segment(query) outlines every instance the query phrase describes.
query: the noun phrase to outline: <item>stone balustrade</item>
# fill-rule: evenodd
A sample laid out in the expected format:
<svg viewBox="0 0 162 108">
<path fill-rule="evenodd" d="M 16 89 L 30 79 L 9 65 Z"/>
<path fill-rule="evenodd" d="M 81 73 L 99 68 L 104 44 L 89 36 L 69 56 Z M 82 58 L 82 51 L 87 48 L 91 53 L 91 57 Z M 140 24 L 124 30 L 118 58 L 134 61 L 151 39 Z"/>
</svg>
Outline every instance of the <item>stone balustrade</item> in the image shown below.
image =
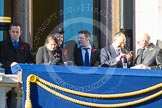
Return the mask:
<svg viewBox="0 0 162 108">
<path fill-rule="evenodd" d="M 7 108 L 7 103 L 6 99 L 7 99 L 6 95 L 8 92 L 9 91 L 12 89 L 16 92 L 14 93 L 17 93 L 17 102 L 16 106 L 18 106 L 15 108 L 23 108 L 21 107 L 22 105 L 22 89 L 19 87 L 18 82 L 18 75 L 8 75 L 4 74 L 4 69 L 3 71 L 0 67 L 0 108 Z"/>
</svg>

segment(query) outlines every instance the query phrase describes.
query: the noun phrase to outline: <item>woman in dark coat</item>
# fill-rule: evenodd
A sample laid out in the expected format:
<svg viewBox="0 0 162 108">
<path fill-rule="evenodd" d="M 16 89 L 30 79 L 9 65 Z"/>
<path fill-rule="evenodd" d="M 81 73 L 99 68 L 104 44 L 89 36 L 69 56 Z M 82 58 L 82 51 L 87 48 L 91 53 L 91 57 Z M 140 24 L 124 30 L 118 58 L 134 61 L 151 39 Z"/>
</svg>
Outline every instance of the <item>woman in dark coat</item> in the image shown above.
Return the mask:
<svg viewBox="0 0 162 108">
<path fill-rule="evenodd" d="M 59 52 L 55 49 L 57 49 L 58 42 L 56 38 L 56 37 L 53 36 L 53 34 L 49 34 L 46 39 L 45 44 L 45 45 L 39 48 L 37 53 L 36 56 L 36 64 L 49 64 L 58 65 L 63 63 L 62 60 L 62 56 L 61 52 Z"/>
</svg>

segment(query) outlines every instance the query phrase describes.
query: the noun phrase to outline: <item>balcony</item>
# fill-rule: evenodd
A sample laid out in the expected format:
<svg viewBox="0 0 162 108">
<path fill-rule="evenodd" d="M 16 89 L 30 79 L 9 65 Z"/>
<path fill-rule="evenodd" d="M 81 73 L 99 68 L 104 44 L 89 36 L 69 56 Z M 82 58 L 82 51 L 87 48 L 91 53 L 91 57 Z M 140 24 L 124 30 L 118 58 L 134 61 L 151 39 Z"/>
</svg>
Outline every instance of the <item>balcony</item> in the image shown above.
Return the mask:
<svg viewBox="0 0 162 108">
<path fill-rule="evenodd" d="M 14 91 L 17 95 L 16 99 L 17 99 L 16 103 L 16 107 L 13 108 L 21 108 L 22 104 L 21 106 L 22 100 L 22 91 L 21 87 L 19 87 L 18 79 L 18 75 L 5 75 L 4 73 L 4 69 L 0 68 L 0 101 L 1 105 L 0 103 L 0 108 L 7 108 L 7 98 L 9 98 L 5 95 L 11 90 Z M 11 105 L 12 107 L 12 104 Z"/>
</svg>

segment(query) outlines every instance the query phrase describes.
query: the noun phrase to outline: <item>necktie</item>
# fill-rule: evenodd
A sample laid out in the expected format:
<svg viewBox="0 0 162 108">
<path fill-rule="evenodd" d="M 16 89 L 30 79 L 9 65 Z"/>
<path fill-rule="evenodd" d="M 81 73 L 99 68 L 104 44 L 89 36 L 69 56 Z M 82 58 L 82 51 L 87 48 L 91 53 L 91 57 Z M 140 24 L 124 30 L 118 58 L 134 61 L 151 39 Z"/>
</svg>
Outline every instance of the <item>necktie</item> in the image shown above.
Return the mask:
<svg viewBox="0 0 162 108">
<path fill-rule="evenodd" d="M 119 62 L 117 63 L 121 66 L 119 67 L 123 67 L 126 59 L 125 58 L 121 58 Z M 117 57 L 118 56 L 119 56 L 121 52 L 120 50 L 116 50 Z"/>
<path fill-rule="evenodd" d="M 142 57 L 143 59 L 146 55 L 147 49 L 145 48 L 143 50 Z"/>
<path fill-rule="evenodd" d="M 85 52 L 85 57 L 84 66 L 89 66 L 89 56 L 88 49 L 90 48 L 85 48 L 83 49 L 87 52 Z"/>
<path fill-rule="evenodd" d="M 14 44 L 15 49 L 18 49 L 18 42 L 16 41 L 13 42 Z"/>
</svg>

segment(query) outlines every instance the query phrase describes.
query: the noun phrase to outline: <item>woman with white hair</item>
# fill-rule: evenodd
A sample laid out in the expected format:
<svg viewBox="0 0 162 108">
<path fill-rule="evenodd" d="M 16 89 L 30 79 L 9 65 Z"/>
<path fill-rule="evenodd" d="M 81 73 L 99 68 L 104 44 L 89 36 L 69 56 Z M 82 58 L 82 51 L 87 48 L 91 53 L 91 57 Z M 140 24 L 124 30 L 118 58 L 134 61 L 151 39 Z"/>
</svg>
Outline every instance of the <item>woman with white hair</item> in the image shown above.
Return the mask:
<svg viewBox="0 0 162 108">
<path fill-rule="evenodd" d="M 141 65 L 141 68 L 146 69 L 157 69 L 162 67 L 162 49 L 161 49 L 153 44 L 153 43 L 150 42 L 150 35 L 148 33 L 144 33 L 142 37 L 139 39 L 138 44 L 142 47 L 138 49 L 137 52 L 137 56 L 135 60 L 135 65 Z"/>
</svg>

